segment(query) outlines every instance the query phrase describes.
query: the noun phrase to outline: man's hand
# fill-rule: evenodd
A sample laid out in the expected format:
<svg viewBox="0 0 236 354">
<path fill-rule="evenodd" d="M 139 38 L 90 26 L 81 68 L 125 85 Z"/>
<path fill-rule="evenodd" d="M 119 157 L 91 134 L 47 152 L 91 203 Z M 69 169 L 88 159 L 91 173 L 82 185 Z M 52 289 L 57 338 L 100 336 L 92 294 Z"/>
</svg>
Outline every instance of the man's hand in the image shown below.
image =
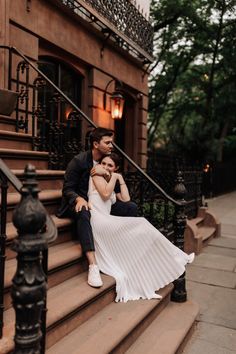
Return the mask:
<svg viewBox="0 0 236 354">
<path fill-rule="evenodd" d="M 110 173 L 103 168 L 100 164 L 98 164 L 92 168 L 90 172 L 91 177 L 95 176 L 96 175 L 97 175 L 105 177 L 110 177 Z"/>
<path fill-rule="evenodd" d="M 85 199 L 81 197 L 77 197 L 76 199 L 75 210 L 76 212 L 80 212 L 81 211 L 83 207 L 87 210 L 90 210 L 91 208 L 91 204 L 85 200 Z"/>
</svg>

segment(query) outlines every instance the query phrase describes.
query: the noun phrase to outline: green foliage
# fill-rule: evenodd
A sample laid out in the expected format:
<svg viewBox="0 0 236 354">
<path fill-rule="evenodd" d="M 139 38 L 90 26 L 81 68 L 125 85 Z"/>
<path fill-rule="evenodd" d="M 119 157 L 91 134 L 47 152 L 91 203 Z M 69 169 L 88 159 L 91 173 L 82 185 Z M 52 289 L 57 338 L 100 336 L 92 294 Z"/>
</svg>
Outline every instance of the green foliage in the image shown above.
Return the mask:
<svg viewBox="0 0 236 354">
<path fill-rule="evenodd" d="M 191 2 L 186 0 L 153 0 L 151 10 L 155 32 L 154 41 L 154 51 L 155 61 L 151 69 L 150 82 L 149 111 L 149 146 L 161 147 L 171 152 L 180 153 L 191 159 L 198 160 L 215 159 L 222 160 L 223 151 L 228 134 L 232 134 L 233 129 L 236 125 L 236 35 L 236 0 L 195 0 Z"/>
<path fill-rule="evenodd" d="M 175 211 L 175 208 L 173 204 L 169 204 L 167 207 L 162 201 L 162 203 L 156 201 L 152 202 L 145 202 L 142 204 L 142 208 L 141 215 L 147 219 L 156 227 L 162 227 L 165 223 L 165 215 L 167 220 L 169 221 L 173 219 Z"/>
</svg>

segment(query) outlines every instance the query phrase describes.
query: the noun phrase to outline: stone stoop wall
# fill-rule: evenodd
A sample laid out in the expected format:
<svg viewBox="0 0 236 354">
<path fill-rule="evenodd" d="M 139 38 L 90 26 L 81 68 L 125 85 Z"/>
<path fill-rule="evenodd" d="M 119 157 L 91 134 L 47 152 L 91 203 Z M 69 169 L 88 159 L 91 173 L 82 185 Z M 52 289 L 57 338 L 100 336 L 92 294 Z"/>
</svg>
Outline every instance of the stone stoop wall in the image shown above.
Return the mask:
<svg viewBox="0 0 236 354">
<path fill-rule="evenodd" d="M 220 237 L 221 235 L 221 224 L 212 212 L 206 207 L 199 207 L 198 214 L 196 218 L 187 221 L 186 227 L 184 235 L 184 251 L 187 253 L 195 252 L 197 254 L 201 253 L 203 247 L 207 245 L 209 241 L 213 238 Z"/>
</svg>

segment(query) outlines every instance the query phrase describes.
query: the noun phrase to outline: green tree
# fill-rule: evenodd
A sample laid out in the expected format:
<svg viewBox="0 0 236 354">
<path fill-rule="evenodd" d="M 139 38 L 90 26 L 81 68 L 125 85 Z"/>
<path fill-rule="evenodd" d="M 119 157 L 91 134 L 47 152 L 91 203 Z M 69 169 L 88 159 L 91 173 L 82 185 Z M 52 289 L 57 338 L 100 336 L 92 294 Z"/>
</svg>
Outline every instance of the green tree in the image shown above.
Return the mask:
<svg viewBox="0 0 236 354">
<path fill-rule="evenodd" d="M 235 106 L 236 102 L 236 31 L 236 1 L 230 0 L 195 0 L 191 2 L 184 0 L 154 0 L 151 9 L 154 26 L 154 51 L 155 61 L 152 65 L 150 79 L 149 114 L 149 146 L 158 145 L 162 146 L 169 151 L 173 151 L 183 154 L 190 159 L 204 160 L 211 157 L 222 161 L 223 155 L 223 148 L 227 146 L 227 140 L 230 136 L 232 148 L 232 138 L 236 124 Z"/>
</svg>

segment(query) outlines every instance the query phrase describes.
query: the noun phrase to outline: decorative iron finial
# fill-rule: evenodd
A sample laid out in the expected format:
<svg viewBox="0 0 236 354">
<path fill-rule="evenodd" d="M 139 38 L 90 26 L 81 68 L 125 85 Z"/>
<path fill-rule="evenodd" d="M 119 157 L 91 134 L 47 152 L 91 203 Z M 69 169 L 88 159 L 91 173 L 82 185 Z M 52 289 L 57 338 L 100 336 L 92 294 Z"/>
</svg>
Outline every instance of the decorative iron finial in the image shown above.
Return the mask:
<svg viewBox="0 0 236 354">
<path fill-rule="evenodd" d="M 187 192 L 186 188 L 185 188 L 183 175 L 184 174 L 180 171 L 177 172 L 176 184 L 174 188 L 174 190 L 175 196 L 177 200 L 184 200 L 185 197 Z"/>
<path fill-rule="evenodd" d="M 38 184 L 36 180 L 36 173 L 35 168 L 32 164 L 27 164 L 25 168 L 24 175 L 25 180 L 21 191 L 22 198 L 19 204 L 16 208 L 13 214 L 13 222 L 18 231 L 21 236 L 21 234 L 30 233 L 35 234 L 41 230 L 46 222 L 46 215 L 45 210 L 41 204 L 38 199 L 38 192 L 39 194 Z"/>
</svg>

